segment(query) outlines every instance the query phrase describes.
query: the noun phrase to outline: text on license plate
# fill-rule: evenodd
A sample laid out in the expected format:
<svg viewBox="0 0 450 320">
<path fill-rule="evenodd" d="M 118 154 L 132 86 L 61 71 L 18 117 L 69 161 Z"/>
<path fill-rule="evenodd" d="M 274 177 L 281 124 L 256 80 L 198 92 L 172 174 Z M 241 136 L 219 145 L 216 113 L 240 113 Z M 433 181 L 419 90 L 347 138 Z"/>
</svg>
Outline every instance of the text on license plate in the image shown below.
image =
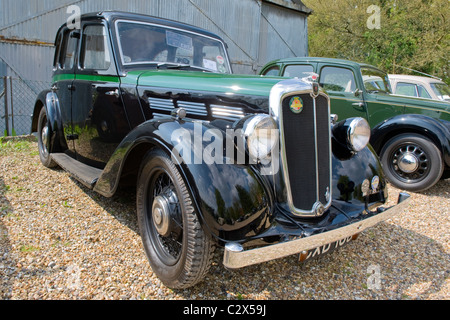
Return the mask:
<svg viewBox="0 0 450 320">
<path fill-rule="evenodd" d="M 320 256 L 324 254 L 332 251 L 347 244 L 348 243 L 353 240 L 356 240 L 359 234 L 355 234 L 357 235 L 350 236 L 346 238 L 318 247 L 317 248 L 301 252 L 299 256 L 299 261 L 302 262 L 306 261 L 313 258 Z"/>
</svg>

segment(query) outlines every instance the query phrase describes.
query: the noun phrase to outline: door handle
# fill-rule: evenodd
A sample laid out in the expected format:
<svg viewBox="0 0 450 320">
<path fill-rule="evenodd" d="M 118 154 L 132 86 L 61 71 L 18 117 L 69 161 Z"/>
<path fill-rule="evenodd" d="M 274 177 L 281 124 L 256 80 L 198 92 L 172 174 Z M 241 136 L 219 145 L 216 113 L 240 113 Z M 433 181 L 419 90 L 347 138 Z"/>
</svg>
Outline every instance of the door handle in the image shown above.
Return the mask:
<svg viewBox="0 0 450 320">
<path fill-rule="evenodd" d="M 352 105 L 354 108 L 355 109 L 359 111 L 364 111 L 365 104 L 362 102 L 358 102 L 356 103 L 352 103 Z"/>
<path fill-rule="evenodd" d="M 113 91 L 109 91 L 105 93 L 106 95 L 110 96 L 114 96 L 118 98 L 119 98 L 120 94 L 118 89 L 117 89 Z"/>
</svg>

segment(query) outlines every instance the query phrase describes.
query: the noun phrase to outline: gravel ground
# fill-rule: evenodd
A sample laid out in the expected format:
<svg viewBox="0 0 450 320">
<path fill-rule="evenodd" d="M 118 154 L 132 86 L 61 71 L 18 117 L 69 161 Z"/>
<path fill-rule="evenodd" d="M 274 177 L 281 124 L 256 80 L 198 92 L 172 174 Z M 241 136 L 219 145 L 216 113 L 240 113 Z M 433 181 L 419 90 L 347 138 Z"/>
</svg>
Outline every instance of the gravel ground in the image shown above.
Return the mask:
<svg viewBox="0 0 450 320">
<path fill-rule="evenodd" d="M 370 300 L 379 299 L 424 299 L 450 300 L 449 264 L 450 240 L 449 232 L 450 180 L 440 181 L 435 187 L 424 193 L 412 193 L 413 201 L 408 211 L 365 232 L 355 241 L 337 251 L 303 264 L 298 263 L 296 257 L 290 257 L 235 271 L 227 271 L 221 264 L 223 249 L 216 250 L 215 261 L 205 281 L 193 288 L 182 290 L 172 290 L 164 286 L 153 273 L 145 257 L 138 232 L 133 193 L 123 192 L 109 200 L 85 188 L 60 169 L 46 169 L 40 164 L 36 143 L 20 140 L 0 144 L 0 298 L 4 300 L 117 299 L 193 300 L 217 299 L 290 300 L 316 299 L 320 300 L 331 299 Z M 390 202 L 397 198 L 399 190 L 389 187 Z"/>
</svg>

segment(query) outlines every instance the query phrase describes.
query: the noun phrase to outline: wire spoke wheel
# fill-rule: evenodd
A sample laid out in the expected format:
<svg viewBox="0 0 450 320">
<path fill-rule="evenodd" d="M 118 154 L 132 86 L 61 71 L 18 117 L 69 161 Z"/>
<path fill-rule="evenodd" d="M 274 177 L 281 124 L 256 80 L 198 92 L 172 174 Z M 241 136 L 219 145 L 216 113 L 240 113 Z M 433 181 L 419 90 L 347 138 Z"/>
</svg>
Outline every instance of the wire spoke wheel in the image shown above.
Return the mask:
<svg viewBox="0 0 450 320">
<path fill-rule="evenodd" d="M 147 213 L 149 222 L 148 226 L 154 245 L 158 247 L 158 251 L 161 260 L 168 265 L 172 265 L 176 263 L 180 257 L 182 249 L 183 224 L 180 203 L 179 203 L 174 184 L 170 177 L 164 169 L 160 168 L 155 168 L 154 177 L 150 183 L 147 199 L 148 203 L 147 208 L 149 209 Z"/>
<path fill-rule="evenodd" d="M 186 288 L 194 285 L 201 281 L 211 266 L 215 244 L 210 235 L 204 232 L 199 220 L 190 195 L 185 184 L 178 170 L 171 160 L 162 150 L 154 149 L 147 154 L 142 163 L 139 173 L 137 192 L 137 210 L 139 227 L 145 251 L 153 271 L 166 286 L 176 289 Z"/>
</svg>

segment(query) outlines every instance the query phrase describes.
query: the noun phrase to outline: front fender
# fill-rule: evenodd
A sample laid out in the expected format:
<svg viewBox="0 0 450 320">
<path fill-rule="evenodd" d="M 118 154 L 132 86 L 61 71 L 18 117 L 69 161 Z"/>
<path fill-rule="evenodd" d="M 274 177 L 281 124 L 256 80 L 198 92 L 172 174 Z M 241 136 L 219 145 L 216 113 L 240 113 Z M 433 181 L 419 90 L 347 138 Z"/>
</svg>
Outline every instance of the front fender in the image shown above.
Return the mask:
<svg viewBox="0 0 450 320">
<path fill-rule="evenodd" d="M 203 139 L 207 130 L 214 129 L 213 133 L 219 135 L 221 131 L 207 123 L 167 119 L 162 121 L 152 120 L 144 123 L 136 128 L 123 140 L 106 166 L 94 190 L 106 196 L 112 196 L 117 188 L 121 174 L 126 169 L 125 165 L 131 158 L 140 157 L 142 160 L 148 150 L 155 147 L 161 148 L 171 157 L 179 170 L 187 187 L 202 222 L 210 233 L 220 240 L 227 241 L 235 241 L 254 236 L 261 233 L 271 225 L 271 196 L 266 182 L 255 168 L 247 165 L 227 164 L 227 158 L 223 157 L 222 149 L 219 149 L 222 159 L 209 164 L 204 161 L 198 151 L 200 143 L 202 152 L 214 143 L 215 139 Z M 180 132 L 183 133 L 183 153 L 174 151 L 176 147 L 180 145 Z M 138 163 L 133 159 L 134 166 Z M 182 157 L 176 157 L 180 153 Z"/>
<path fill-rule="evenodd" d="M 444 161 L 448 168 L 450 165 L 450 125 L 445 126 L 443 122 L 427 116 L 415 114 L 404 114 L 388 119 L 374 127 L 372 130 L 372 134 L 371 143 L 377 153 L 379 154 L 384 144 L 394 136 L 403 133 L 415 133 L 423 135 L 432 141 L 439 149 L 443 155 Z"/>
</svg>

